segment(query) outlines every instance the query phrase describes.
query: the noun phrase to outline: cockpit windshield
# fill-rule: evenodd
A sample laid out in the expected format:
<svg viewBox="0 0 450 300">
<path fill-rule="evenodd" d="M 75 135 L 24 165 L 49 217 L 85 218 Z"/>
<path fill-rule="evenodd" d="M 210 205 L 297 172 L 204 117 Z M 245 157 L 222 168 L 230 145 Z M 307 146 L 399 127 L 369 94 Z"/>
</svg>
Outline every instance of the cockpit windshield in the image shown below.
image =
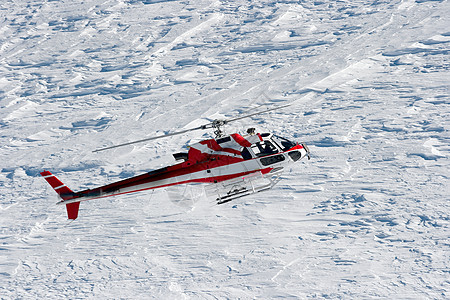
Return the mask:
<svg viewBox="0 0 450 300">
<path fill-rule="evenodd" d="M 282 150 L 282 151 L 286 151 L 290 149 L 296 145 L 295 143 L 288 140 L 282 137 L 275 135 L 274 136 L 273 134 L 272 139 Z"/>
<path fill-rule="evenodd" d="M 279 152 L 278 151 L 276 148 L 270 141 L 266 140 L 265 140 L 252 145 L 251 150 L 252 148 L 253 153 L 258 157 L 274 154 Z"/>
</svg>

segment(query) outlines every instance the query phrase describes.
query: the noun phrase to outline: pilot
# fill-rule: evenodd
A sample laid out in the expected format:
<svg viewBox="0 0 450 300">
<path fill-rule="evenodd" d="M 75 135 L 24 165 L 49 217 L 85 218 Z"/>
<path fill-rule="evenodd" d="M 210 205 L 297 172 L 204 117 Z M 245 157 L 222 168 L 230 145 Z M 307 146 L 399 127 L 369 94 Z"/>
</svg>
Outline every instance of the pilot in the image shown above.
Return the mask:
<svg viewBox="0 0 450 300">
<path fill-rule="evenodd" d="M 264 144 L 260 143 L 257 144 L 258 148 L 260 152 L 259 156 L 272 154 L 276 152 L 273 146 L 269 141 L 265 141 Z"/>
<path fill-rule="evenodd" d="M 263 153 L 264 152 L 266 154 L 270 154 L 274 153 L 274 150 L 271 144 L 269 143 L 271 142 L 265 141 L 265 145 Z"/>
</svg>

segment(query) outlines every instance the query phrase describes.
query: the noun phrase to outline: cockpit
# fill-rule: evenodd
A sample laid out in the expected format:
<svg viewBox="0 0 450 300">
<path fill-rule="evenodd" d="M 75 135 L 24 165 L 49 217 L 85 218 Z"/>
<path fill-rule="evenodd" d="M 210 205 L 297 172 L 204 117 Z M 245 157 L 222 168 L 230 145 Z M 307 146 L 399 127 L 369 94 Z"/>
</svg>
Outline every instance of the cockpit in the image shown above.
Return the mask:
<svg viewBox="0 0 450 300">
<path fill-rule="evenodd" d="M 254 157 L 261 157 L 270 155 L 286 151 L 296 146 L 296 144 L 280 136 L 274 135 L 268 133 L 264 133 L 260 135 L 263 140 L 252 144 L 251 147 L 243 148 L 241 153 L 243 158 L 247 160 L 247 159 L 251 159 Z"/>
<path fill-rule="evenodd" d="M 295 161 L 305 156 L 305 152 L 309 153 L 307 149 L 300 150 L 306 146 L 292 142 L 285 138 L 269 133 L 256 134 L 250 133 L 244 136 L 237 134 L 201 141 L 191 146 L 188 153 L 179 153 L 173 154 L 176 160 L 190 161 L 190 163 L 197 162 L 202 162 L 209 159 L 211 155 L 217 155 L 225 157 L 236 158 L 241 157 L 245 160 L 249 160 L 257 158 L 263 165 L 272 164 L 276 162 L 291 159 Z"/>
<path fill-rule="evenodd" d="M 282 151 L 286 151 L 292 148 L 297 144 L 293 142 L 288 140 L 288 139 L 275 135 L 274 136 L 273 134 L 272 139 L 282 150 Z"/>
</svg>

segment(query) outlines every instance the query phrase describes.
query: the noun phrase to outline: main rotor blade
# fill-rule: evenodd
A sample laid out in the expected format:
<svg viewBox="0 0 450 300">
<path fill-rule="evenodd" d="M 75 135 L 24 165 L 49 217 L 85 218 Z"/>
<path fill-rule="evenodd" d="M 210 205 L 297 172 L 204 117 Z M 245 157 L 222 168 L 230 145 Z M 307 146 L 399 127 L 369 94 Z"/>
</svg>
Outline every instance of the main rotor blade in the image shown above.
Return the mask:
<svg viewBox="0 0 450 300">
<path fill-rule="evenodd" d="M 130 142 L 112 146 L 98 149 L 91 152 L 98 152 L 115 148 L 134 144 L 158 139 L 177 135 L 192 131 L 209 128 L 206 126 L 208 125 L 204 125 L 198 127 L 180 131 L 163 135 L 147 138 Z"/>
<path fill-rule="evenodd" d="M 154 140 L 158 139 L 177 135 L 192 131 L 203 129 L 216 128 L 223 125 L 227 124 L 227 123 L 257 115 L 284 108 L 290 106 L 291 104 L 281 106 L 277 107 L 258 112 L 253 113 L 243 116 L 230 119 L 218 120 L 217 119 L 210 123 L 197 127 L 176 132 L 158 136 L 143 139 L 130 142 L 112 146 L 98 149 L 93 151 L 94 153 L 102 151 L 116 148 L 128 145 Z"/>
</svg>

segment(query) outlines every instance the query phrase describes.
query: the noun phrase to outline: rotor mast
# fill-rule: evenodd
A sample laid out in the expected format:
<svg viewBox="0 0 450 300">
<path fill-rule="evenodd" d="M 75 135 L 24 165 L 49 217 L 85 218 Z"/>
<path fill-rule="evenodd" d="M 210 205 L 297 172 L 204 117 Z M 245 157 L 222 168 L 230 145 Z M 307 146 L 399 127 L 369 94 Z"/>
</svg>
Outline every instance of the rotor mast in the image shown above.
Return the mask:
<svg viewBox="0 0 450 300">
<path fill-rule="evenodd" d="M 218 138 L 222 137 L 226 134 L 225 133 L 222 129 L 223 126 L 227 124 L 227 121 L 225 120 L 215 120 L 211 123 L 211 127 L 216 130 L 214 130 L 214 133 L 217 139 Z"/>
</svg>

